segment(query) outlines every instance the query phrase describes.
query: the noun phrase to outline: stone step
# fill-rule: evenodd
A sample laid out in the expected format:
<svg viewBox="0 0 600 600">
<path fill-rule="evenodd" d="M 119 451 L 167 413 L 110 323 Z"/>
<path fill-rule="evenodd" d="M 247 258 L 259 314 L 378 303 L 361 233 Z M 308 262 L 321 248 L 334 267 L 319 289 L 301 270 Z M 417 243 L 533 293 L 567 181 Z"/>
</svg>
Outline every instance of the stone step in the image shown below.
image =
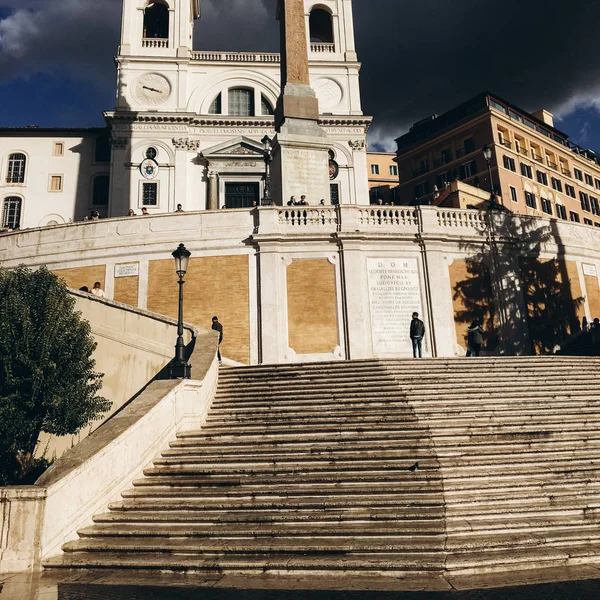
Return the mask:
<svg viewBox="0 0 600 600">
<path fill-rule="evenodd" d="M 172 554 L 162 552 L 156 553 L 92 552 L 94 553 L 69 553 L 44 562 L 45 568 L 118 569 L 153 570 L 183 572 L 189 571 L 214 573 L 220 575 L 224 572 L 233 573 L 262 575 L 267 572 L 321 572 L 345 576 L 369 572 L 389 576 L 403 576 L 407 573 L 426 573 L 432 571 L 442 571 L 445 558 L 437 553 L 422 553 L 418 552 L 354 556 L 350 554 L 336 555 L 318 555 L 309 557 L 301 553 L 280 555 L 272 552 L 268 557 L 252 554 L 245 556 L 228 556 L 212 553 L 208 556 L 188 555 L 182 553 Z"/>
<path fill-rule="evenodd" d="M 277 524 L 261 523 L 250 524 L 246 523 L 231 523 L 147 524 L 117 523 L 91 526 L 78 531 L 78 535 L 83 538 L 119 537 L 192 538 L 253 538 L 306 537 L 311 538 L 330 537 L 341 538 L 354 537 L 359 538 L 377 536 L 390 536 L 399 537 L 414 536 L 424 540 L 431 536 L 445 535 L 445 528 L 442 522 L 384 522 L 349 521 L 336 523 L 310 522 L 302 524 L 290 523 Z"/>
<path fill-rule="evenodd" d="M 170 505 L 167 510 L 158 510 L 146 511 L 142 509 L 125 509 L 117 503 L 112 505 L 112 511 L 94 516 L 94 523 L 144 523 L 148 522 L 167 523 L 202 523 L 206 524 L 219 523 L 241 524 L 258 523 L 337 523 L 361 521 L 377 522 L 382 521 L 396 521 L 422 523 L 426 524 L 439 521 L 443 518 L 444 510 L 442 506 L 422 506 L 418 505 L 392 508 L 353 507 L 338 509 L 288 509 L 283 507 L 276 511 L 266 508 L 254 508 L 230 510 L 179 510 Z"/>
<path fill-rule="evenodd" d="M 406 428 L 410 428 L 417 424 L 421 424 L 423 416 L 411 414 L 368 417 L 368 416 L 331 417 L 325 413 L 322 417 L 288 419 L 284 418 L 266 420 L 261 424 L 248 423 L 244 421 L 236 421 L 208 422 L 202 430 L 208 434 L 232 431 L 246 432 L 265 431 L 305 431 L 308 424 L 313 431 L 319 431 L 325 428 L 332 428 L 338 430 L 344 428 L 352 428 L 362 425 L 367 425 L 372 428 L 386 427 L 390 425 Z M 589 423 L 600 423 L 600 415 L 596 416 L 587 415 L 583 422 L 581 413 L 566 414 L 552 413 L 547 415 L 532 413 L 528 415 L 498 415 L 480 416 L 475 419 L 471 417 L 455 416 L 451 419 L 446 416 L 430 416 L 426 419 L 429 426 L 438 430 L 450 427 L 457 428 L 461 426 L 484 427 L 492 426 L 515 427 L 523 424 L 527 425 L 533 422 L 537 425 L 562 423 L 564 426 L 574 424 L 578 427 L 583 428 Z"/>
</svg>

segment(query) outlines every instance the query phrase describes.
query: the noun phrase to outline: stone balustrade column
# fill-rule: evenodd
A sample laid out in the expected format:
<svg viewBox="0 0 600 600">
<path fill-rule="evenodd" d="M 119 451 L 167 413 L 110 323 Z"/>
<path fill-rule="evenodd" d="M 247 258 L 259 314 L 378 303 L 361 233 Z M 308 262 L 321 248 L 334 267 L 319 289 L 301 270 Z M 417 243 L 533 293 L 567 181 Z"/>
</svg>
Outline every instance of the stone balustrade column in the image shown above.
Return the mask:
<svg viewBox="0 0 600 600">
<path fill-rule="evenodd" d="M 207 210 L 219 210 L 218 189 L 218 173 L 215 171 L 209 171 L 208 178 L 209 176 L 209 190 Z"/>
</svg>

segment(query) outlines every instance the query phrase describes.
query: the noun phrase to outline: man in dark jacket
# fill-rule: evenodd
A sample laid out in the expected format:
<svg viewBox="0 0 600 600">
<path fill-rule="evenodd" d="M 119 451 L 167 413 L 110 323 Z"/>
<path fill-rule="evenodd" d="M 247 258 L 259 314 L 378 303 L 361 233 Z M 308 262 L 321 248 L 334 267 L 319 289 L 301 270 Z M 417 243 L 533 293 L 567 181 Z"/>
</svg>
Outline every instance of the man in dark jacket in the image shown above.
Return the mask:
<svg viewBox="0 0 600 600">
<path fill-rule="evenodd" d="M 219 340 L 218 342 L 219 344 L 217 353 L 219 362 L 223 361 L 221 356 L 220 349 L 220 345 L 223 339 L 223 327 L 218 320 L 218 319 L 217 315 L 212 318 L 212 330 L 218 331 L 219 335 Z"/>
<path fill-rule="evenodd" d="M 418 318 L 419 316 L 417 312 L 413 312 L 412 319 L 410 327 L 410 337 L 412 341 L 413 349 L 413 358 L 422 358 L 422 343 L 425 333 L 425 326 L 422 320 Z"/>
</svg>

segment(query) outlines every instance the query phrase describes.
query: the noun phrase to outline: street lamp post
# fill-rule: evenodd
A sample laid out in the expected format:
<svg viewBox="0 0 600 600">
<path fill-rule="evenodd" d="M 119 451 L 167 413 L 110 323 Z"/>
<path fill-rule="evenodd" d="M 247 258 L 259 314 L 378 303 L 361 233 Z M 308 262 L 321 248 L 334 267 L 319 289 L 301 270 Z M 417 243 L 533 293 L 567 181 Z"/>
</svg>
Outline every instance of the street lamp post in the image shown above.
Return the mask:
<svg viewBox="0 0 600 600">
<path fill-rule="evenodd" d="M 265 180 L 264 193 L 261 204 L 264 206 L 270 206 L 272 201 L 270 194 L 270 166 L 273 159 L 272 156 L 272 139 L 266 134 L 261 141 L 263 145 L 263 154 L 265 165 Z"/>
<path fill-rule="evenodd" d="M 179 278 L 178 331 L 178 335 L 175 350 L 175 357 L 169 367 L 169 375 L 171 379 L 189 379 L 191 376 L 191 365 L 189 365 L 185 357 L 185 347 L 183 337 L 183 293 L 184 277 L 187 271 L 188 265 L 191 254 L 185 247 L 183 243 L 171 254 L 175 260 L 176 272 Z"/>
<path fill-rule="evenodd" d="M 490 193 L 489 208 L 492 210 L 496 209 L 497 204 L 496 201 L 496 196 L 493 182 L 492 177 L 491 164 L 492 154 L 492 150 L 487 144 L 483 147 L 482 151 L 487 164 L 489 180 L 490 184 Z"/>
</svg>

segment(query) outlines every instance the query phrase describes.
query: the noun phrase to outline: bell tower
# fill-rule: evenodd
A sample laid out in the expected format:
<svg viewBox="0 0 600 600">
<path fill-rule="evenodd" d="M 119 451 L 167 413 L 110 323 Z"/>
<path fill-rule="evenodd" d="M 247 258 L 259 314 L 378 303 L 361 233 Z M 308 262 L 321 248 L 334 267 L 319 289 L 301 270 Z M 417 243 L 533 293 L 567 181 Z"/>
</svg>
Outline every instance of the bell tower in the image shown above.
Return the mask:
<svg viewBox="0 0 600 600">
<path fill-rule="evenodd" d="M 306 26 L 309 39 L 309 60 L 325 60 L 339 62 L 355 62 L 357 58 L 355 46 L 354 29 L 352 7 L 352 0 L 305 0 Z"/>
<path fill-rule="evenodd" d="M 123 7 L 121 37 L 119 56 L 170 57 L 188 57 L 192 49 L 194 23 L 200 16 L 200 0 L 123 0 Z"/>
</svg>

